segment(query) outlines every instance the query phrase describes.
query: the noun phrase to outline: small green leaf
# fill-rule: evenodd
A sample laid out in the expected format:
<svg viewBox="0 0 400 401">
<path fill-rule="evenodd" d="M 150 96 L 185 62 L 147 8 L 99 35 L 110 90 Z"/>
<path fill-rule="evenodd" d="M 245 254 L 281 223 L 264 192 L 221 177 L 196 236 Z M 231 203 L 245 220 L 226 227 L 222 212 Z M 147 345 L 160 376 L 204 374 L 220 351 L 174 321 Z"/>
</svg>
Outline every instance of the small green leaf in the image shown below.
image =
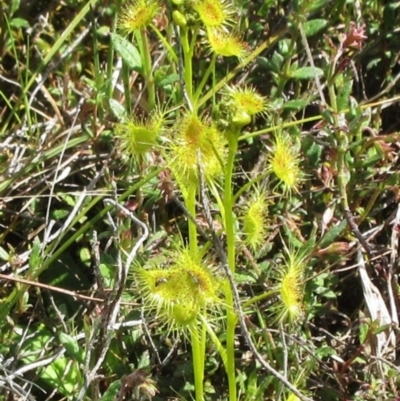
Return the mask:
<svg viewBox="0 0 400 401">
<path fill-rule="evenodd" d="M 369 325 L 365 323 L 361 323 L 359 327 L 360 332 L 359 335 L 359 340 L 361 344 L 363 344 L 367 338 L 369 330 Z"/>
<path fill-rule="evenodd" d="M 65 333 L 60 333 L 59 336 L 60 343 L 64 346 L 68 355 L 72 357 L 76 360 L 81 363 L 83 363 L 83 354 L 81 349 L 77 341 L 69 335 Z"/>
<path fill-rule="evenodd" d="M 60 209 L 59 210 L 55 210 L 51 213 L 51 217 L 55 220 L 61 220 L 70 214 L 70 210 Z"/>
<path fill-rule="evenodd" d="M 319 68 L 315 67 L 301 67 L 291 73 L 291 77 L 295 79 L 311 79 L 316 77 L 317 76 L 319 77 L 323 75 L 323 71 Z"/>
<path fill-rule="evenodd" d="M 127 115 L 126 110 L 123 105 L 116 100 L 111 98 L 110 100 L 109 98 L 109 105 L 111 110 L 116 117 L 120 119 L 126 116 Z"/>
<path fill-rule="evenodd" d="M 58 392 L 66 396 L 70 396 L 75 393 L 82 383 L 82 379 L 79 367 L 77 362 L 71 363 L 71 359 L 64 356 L 61 356 L 41 370 L 38 378 L 43 381 L 53 388 L 57 388 Z M 26 364 L 37 362 L 37 354 L 42 352 L 46 349 L 48 349 L 49 341 L 54 337 L 48 330 L 41 327 L 36 327 L 32 338 L 25 342 L 23 346 L 25 356 L 21 361 Z"/>
<path fill-rule="evenodd" d="M 321 240 L 319 244 L 321 248 L 328 246 L 341 234 L 343 230 L 347 228 L 347 223 L 346 219 L 343 219 L 339 224 L 331 228 L 324 236 Z"/>
<path fill-rule="evenodd" d="M 360 356 L 356 357 L 352 362 L 352 364 L 355 364 L 366 365 L 367 362 L 366 362 L 365 358 L 364 358 Z"/>
<path fill-rule="evenodd" d="M 305 22 L 303 25 L 303 27 L 306 37 L 314 35 L 324 28 L 328 23 L 328 21 L 323 19 L 316 19 Z"/>
<path fill-rule="evenodd" d="M 150 359 L 149 354 L 147 351 L 143 353 L 139 361 L 138 366 L 139 369 L 147 367 L 151 366 L 150 365 Z"/>
<path fill-rule="evenodd" d="M 400 176 L 398 172 L 395 172 L 388 176 L 386 183 L 385 181 L 385 184 L 388 186 L 392 186 L 396 185 L 396 186 L 400 184 Z"/>
<path fill-rule="evenodd" d="M 10 23 L 10 27 L 11 26 L 15 28 L 29 28 L 30 26 L 29 22 L 27 20 L 20 18 L 13 18 Z"/>
<path fill-rule="evenodd" d="M 35 237 L 33 244 L 32 252 L 30 256 L 29 265 L 31 269 L 35 269 L 39 267 L 41 265 L 42 259 L 40 256 L 40 242 L 38 238 L 39 237 Z"/>
<path fill-rule="evenodd" d="M 281 54 L 283 58 L 288 54 L 291 47 L 291 39 L 282 39 L 282 40 L 278 42 L 279 49 L 279 53 Z"/>
<path fill-rule="evenodd" d="M 274 52 L 274 53 L 271 58 L 270 64 L 274 71 L 279 72 L 281 69 L 284 62 L 284 57 L 278 52 Z"/>
<path fill-rule="evenodd" d="M 113 44 L 116 50 L 120 55 L 126 64 L 132 69 L 136 71 L 140 71 L 142 67 L 142 61 L 141 56 L 139 52 L 136 47 L 125 38 L 115 33 L 111 33 L 111 39 Z"/>
<path fill-rule="evenodd" d="M 117 399 L 117 395 L 119 391 L 121 384 L 120 380 L 117 380 L 112 383 L 109 386 L 105 392 L 100 400 L 101 401 L 113 401 Z"/>
<path fill-rule="evenodd" d="M 329 0 L 312 0 L 314 1 L 304 2 L 304 12 L 307 13 L 311 13 L 316 11 L 326 5 Z"/>
<path fill-rule="evenodd" d="M 302 143 L 302 147 L 303 151 L 307 157 L 308 166 L 309 165 L 313 168 L 317 168 L 317 167 L 320 162 L 321 157 L 323 148 L 321 145 L 317 144 L 309 137 L 305 137 L 303 142 Z"/>
<path fill-rule="evenodd" d="M 57 391 L 64 395 L 68 397 L 75 395 L 82 382 L 82 379 L 78 364 L 76 362 L 71 364 L 71 360 L 65 357 L 61 357 L 46 367 L 41 376 L 41 380 L 42 379 L 50 386 L 57 389 Z"/>
<path fill-rule="evenodd" d="M 103 281 L 105 286 L 109 286 L 112 285 L 112 281 L 114 277 L 114 269 L 112 265 L 110 264 L 100 263 L 99 269 L 102 276 Z"/>
<path fill-rule="evenodd" d="M 1 247 L 0 248 L 0 259 L 5 260 L 3 261 L 7 261 L 9 260 L 9 256 L 5 249 Z"/>
<path fill-rule="evenodd" d="M 353 85 L 353 81 L 351 78 L 345 77 L 342 82 L 340 86 L 340 88 L 337 95 L 337 104 L 338 112 L 342 111 L 349 108 L 349 106 L 350 96 L 352 91 Z"/>
<path fill-rule="evenodd" d="M 12 15 L 19 9 L 20 5 L 20 0 L 13 0 L 11 4 L 10 16 L 11 15 Z"/>
<path fill-rule="evenodd" d="M 298 100 L 291 100 L 283 104 L 283 109 L 296 110 L 300 110 L 304 108 L 308 105 L 308 101 L 300 99 Z"/>
<path fill-rule="evenodd" d="M 108 35 L 109 35 L 110 31 L 110 27 L 108 26 L 103 26 L 98 29 L 97 30 L 97 34 L 100 36 L 104 36 L 104 37 Z"/>
<path fill-rule="evenodd" d="M 83 264 L 85 264 L 85 266 L 89 267 L 91 262 L 91 255 L 89 250 L 87 247 L 83 247 L 82 249 L 81 247 L 79 254 L 80 254 L 80 258 Z"/>
<path fill-rule="evenodd" d="M 391 324 L 384 324 L 386 325 L 382 325 L 375 328 L 373 328 L 372 333 L 374 335 L 376 335 L 384 331 L 388 330 L 391 326 Z"/>
<path fill-rule="evenodd" d="M 62 193 L 57 193 L 58 196 L 69 206 L 74 207 L 76 204 L 76 198 L 72 196 Z"/>
<path fill-rule="evenodd" d="M 170 85 L 174 83 L 179 82 L 179 75 L 177 74 L 170 74 L 161 79 L 160 80 L 157 84 L 158 86 L 163 87 Z"/>
<path fill-rule="evenodd" d="M 314 290 L 315 293 L 324 297 L 327 299 L 336 299 L 337 297 L 337 295 L 331 290 L 327 288 L 321 287 L 319 287 Z"/>
<path fill-rule="evenodd" d="M 256 61 L 259 67 L 266 69 L 270 69 L 271 64 L 270 60 L 264 57 L 257 57 Z"/>
<path fill-rule="evenodd" d="M 324 346 L 316 350 L 316 355 L 321 358 L 330 356 L 336 354 L 336 351 L 332 348 L 328 346 Z"/>
</svg>

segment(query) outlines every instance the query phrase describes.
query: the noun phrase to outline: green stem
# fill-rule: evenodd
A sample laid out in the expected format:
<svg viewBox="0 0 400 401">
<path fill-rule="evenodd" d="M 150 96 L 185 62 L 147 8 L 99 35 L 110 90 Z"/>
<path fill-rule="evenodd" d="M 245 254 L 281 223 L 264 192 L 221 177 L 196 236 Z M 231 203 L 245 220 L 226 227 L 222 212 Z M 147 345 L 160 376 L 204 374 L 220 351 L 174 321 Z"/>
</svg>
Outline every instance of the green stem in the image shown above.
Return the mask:
<svg viewBox="0 0 400 401">
<path fill-rule="evenodd" d="M 196 401 L 204 401 L 204 347 L 201 345 L 206 342 L 202 340 L 205 338 L 205 329 L 201 329 L 203 333 L 199 333 L 198 327 L 194 327 L 191 332 L 191 339 L 193 362 L 194 377 L 195 387 Z M 200 334 L 202 338 L 199 338 Z"/>
<path fill-rule="evenodd" d="M 318 115 L 314 116 L 298 120 L 283 123 L 279 125 L 279 129 L 286 129 L 295 126 L 299 126 L 299 125 L 311 122 L 318 121 L 323 119 L 323 115 Z M 273 126 L 257 131 L 249 132 L 244 134 L 239 137 L 239 141 L 242 141 L 257 137 L 263 135 L 267 134 L 265 133 L 273 132 L 277 130 L 277 126 L 274 124 Z"/>
<path fill-rule="evenodd" d="M 239 130 L 228 133 L 228 159 L 225 173 L 224 204 L 225 229 L 227 240 L 228 266 L 233 274 L 235 271 L 235 225 L 233 209 L 233 192 L 232 187 L 234 163 L 238 146 Z M 229 282 L 224 287 L 225 301 L 227 305 L 227 338 L 226 343 L 227 371 L 229 390 L 229 401 L 236 401 L 237 397 L 235 362 L 235 329 L 237 322 L 237 317 L 234 308 L 233 294 Z"/>
<path fill-rule="evenodd" d="M 339 143 L 338 148 L 337 168 L 338 172 L 337 178 L 338 180 L 338 186 L 341 199 L 342 206 L 344 210 L 349 210 L 348 196 L 347 195 L 346 187 L 349 180 L 349 174 L 347 166 L 345 159 L 346 152 L 346 148 L 343 143 Z"/>
<path fill-rule="evenodd" d="M 202 105 L 231 80 L 240 72 L 242 72 L 245 66 L 254 60 L 261 53 L 269 47 L 275 42 L 279 40 L 283 35 L 287 33 L 288 29 L 285 27 L 272 36 L 255 49 L 252 53 L 243 60 L 216 85 L 209 90 L 199 101 L 197 106 L 199 107 Z"/>
<path fill-rule="evenodd" d="M 234 309 L 233 294 L 229 283 L 228 282 L 224 291 L 225 295 L 225 301 L 227 305 L 227 328 L 226 351 L 226 357 L 227 363 L 226 370 L 228 378 L 229 396 L 229 401 L 237 401 L 236 377 L 235 360 L 235 331 L 236 325 L 238 320 Z"/>
<path fill-rule="evenodd" d="M 155 83 L 152 68 L 151 52 L 148 39 L 147 34 L 145 29 L 140 29 L 139 32 L 140 36 L 135 35 L 140 45 L 141 52 L 143 65 L 143 72 L 146 83 L 148 95 L 148 99 L 149 111 L 153 110 L 155 106 Z"/>
<path fill-rule="evenodd" d="M 246 308 L 253 304 L 257 303 L 265 299 L 277 294 L 279 292 L 276 290 L 272 290 L 270 291 L 261 293 L 260 295 L 252 297 L 252 298 L 248 300 L 244 303 L 242 305 L 243 310 L 246 310 Z"/>
<path fill-rule="evenodd" d="M 171 59 L 172 63 L 177 64 L 178 62 L 178 58 L 175 52 L 165 36 L 160 32 L 154 24 L 151 24 L 150 26 L 156 34 L 159 40 L 162 42 L 166 49 Z"/>
<path fill-rule="evenodd" d="M 125 63 L 122 66 L 122 75 L 125 98 L 125 109 L 128 115 L 132 112 L 131 98 L 130 79 L 130 72 L 127 65 L 126 66 Z"/>
<path fill-rule="evenodd" d="M 217 335 L 214 331 L 212 327 L 209 323 L 207 319 L 207 318 L 200 314 L 200 318 L 203 324 L 205 329 L 209 335 L 212 341 L 220 354 L 223 363 L 226 369 L 227 369 L 227 362 L 226 351 L 224 347 L 220 341 Z"/>
<path fill-rule="evenodd" d="M 209 77 L 209 76 L 214 69 L 217 56 L 214 52 L 213 55 L 213 56 L 211 61 L 197 89 L 196 90 L 194 97 L 195 101 L 196 104 L 198 100 L 207 81 Z"/>
<path fill-rule="evenodd" d="M 238 145 L 238 132 L 228 133 L 228 147 L 229 145 L 227 165 L 225 175 L 224 201 L 225 223 L 225 228 L 227 240 L 228 262 L 229 267 L 233 274 L 235 271 L 235 236 L 233 206 L 233 192 L 232 187 L 234 163 Z"/>
<path fill-rule="evenodd" d="M 188 219 L 189 243 L 189 247 L 191 255 L 194 259 L 197 259 L 198 252 L 197 235 L 197 228 L 194 222 L 190 219 Z M 188 194 L 185 200 L 185 204 L 188 211 L 193 218 L 197 217 L 196 216 L 196 194 L 197 190 L 195 185 L 191 185 L 188 190 Z"/>
<path fill-rule="evenodd" d="M 183 72 L 186 89 L 187 95 L 192 103 L 193 93 L 193 84 L 192 65 L 192 61 L 193 53 L 191 48 L 189 44 L 188 29 L 183 27 L 181 30 L 181 42 L 183 50 L 184 60 L 184 72 Z"/>
<path fill-rule="evenodd" d="M 369 216 L 372 209 L 375 204 L 376 201 L 381 193 L 383 192 L 384 188 L 384 184 L 380 184 L 375 190 L 368 202 L 368 203 L 358 221 L 358 224 L 360 224 Z"/>
<path fill-rule="evenodd" d="M 107 86 L 107 92 L 106 99 L 110 99 L 113 98 L 113 86 L 111 85 L 112 81 L 112 77 L 114 70 L 114 48 L 113 41 L 110 40 L 107 55 L 107 74 L 106 78 Z M 119 17 L 119 14 L 121 6 L 121 0 L 117 0 L 115 7 L 117 11 L 116 14 L 117 14 L 116 19 L 112 25 L 111 33 L 115 33 L 117 28 L 117 21 Z M 110 112 L 108 102 L 106 102 L 107 112 Z M 126 110 L 129 112 L 131 110 Z"/>
</svg>

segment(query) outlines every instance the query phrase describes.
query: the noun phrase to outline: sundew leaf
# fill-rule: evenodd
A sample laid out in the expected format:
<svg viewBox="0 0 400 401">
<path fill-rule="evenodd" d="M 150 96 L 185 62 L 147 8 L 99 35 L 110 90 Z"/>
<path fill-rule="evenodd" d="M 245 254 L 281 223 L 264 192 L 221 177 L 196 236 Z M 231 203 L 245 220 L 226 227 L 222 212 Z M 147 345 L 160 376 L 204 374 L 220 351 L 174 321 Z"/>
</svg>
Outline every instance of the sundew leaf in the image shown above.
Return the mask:
<svg viewBox="0 0 400 401">
<path fill-rule="evenodd" d="M 319 77 L 323 75 L 323 71 L 319 68 L 315 67 L 301 67 L 291 73 L 291 77 L 295 79 L 311 79 L 317 76 Z"/>
<path fill-rule="evenodd" d="M 140 71 L 142 67 L 142 61 L 141 56 L 139 52 L 135 46 L 126 39 L 116 33 L 111 33 L 111 39 L 113 44 L 116 50 L 122 58 L 127 65 L 132 69 L 136 71 Z"/>
</svg>

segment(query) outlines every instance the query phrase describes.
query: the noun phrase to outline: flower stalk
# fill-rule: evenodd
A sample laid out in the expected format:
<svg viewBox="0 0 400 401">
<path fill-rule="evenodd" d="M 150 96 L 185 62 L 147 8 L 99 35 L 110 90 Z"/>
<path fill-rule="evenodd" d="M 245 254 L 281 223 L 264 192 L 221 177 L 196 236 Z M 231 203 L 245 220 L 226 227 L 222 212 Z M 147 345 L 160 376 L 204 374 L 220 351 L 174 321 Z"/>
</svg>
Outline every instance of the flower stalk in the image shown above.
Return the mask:
<svg viewBox="0 0 400 401">
<path fill-rule="evenodd" d="M 150 47 L 146 30 L 140 27 L 139 32 L 135 31 L 137 41 L 139 45 L 141 56 L 142 54 L 143 69 L 145 81 L 147 89 L 149 110 L 150 111 L 154 110 L 155 106 L 155 82 L 153 73 L 152 68 L 152 63 Z"/>
<path fill-rule="evenodd" d="M 204 401 L 204 388 L 203 381 L 204 383 L 205 346 L 205 332 L 204 324 L 201 324 L 200 328 L 196 328 L 192 329 L 191 334 L 191 341 L 193 362 L 193 366 L 195 387 L 195 393 L 196 401 Z"/>
<path fill-rule="evenodd" d="M 188 219 L 189 243 L 189 248 L 193 258 L 196 258 L 198 254 L 197 231 L 196 223 L 190 219 Z M 196 199 L 197 189 L 195 185 L 190 185 L 188 189 L 188 193 L 184 203 L 190 215 L 196 218 Z"/>
<path fill-rule="evenodd" d="M 225 182 L 223 202 L 224 206 L 225 227 L 227 246 L 228 266 L 233 274 L 235 271 L 236 246 L 235 241 L 235 222 L 233 210 L 233 192 L 232 188 L 234 163 L 238 147 L 238 140 L 240 131 L 237 127 L 233 127 L 232 132 L 228 133 L 228 157 L 225 172 Z M 226 349 L 226 356 L 227 362 L 226 369 L 228 378 L 229 392 L 229 401 L 236 401 L 237 396 L 236 381 L 235 358 L 235 328 L 237 324 L 237 317 L 234 308 L 234 303 L 232 290 L 228 282 L 224 287 L 224 293 L 226 305 L 227 330 Z"/>
<path fill-rule="evenodd" d="M 189 43 L 189 30 L 185 27 L 180 29 L 181 35 L 181 43 L 183 51 L 184 65 L 184 71 L 183 73 L 185 84 L 187 95 L 192 104 L 193 84 L 192 60 L 193 58 L 193 49 Z"/>
</svg>

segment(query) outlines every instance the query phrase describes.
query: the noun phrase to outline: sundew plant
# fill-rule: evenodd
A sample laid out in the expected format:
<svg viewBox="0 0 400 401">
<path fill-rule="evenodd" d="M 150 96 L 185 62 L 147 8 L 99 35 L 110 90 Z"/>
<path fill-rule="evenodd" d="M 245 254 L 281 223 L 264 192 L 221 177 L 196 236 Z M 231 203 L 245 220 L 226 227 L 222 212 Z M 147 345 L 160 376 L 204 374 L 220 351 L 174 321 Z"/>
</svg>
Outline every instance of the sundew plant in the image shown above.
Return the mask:
<svg viewBox="0 0 400 401">
<path fill-rule="evenodd" d="M 202 401 L 327 400 L 382 400 L 399 398 L 398 368 L 395 363 L 398 285 L 395 274 L 400 216 L 398 208 L 398 123 L 383 110 L 397 107 L 396 85 L 400 50 L 392 35 L 400 30 L 399 5 L 357 1 L 135 0 L 108 2 L 69 0 L 54 10 L 44 10 L 40 26 L 32 23 L 18 1 L 13 1 L 2 17 L 0 48 L 6 70 L 8 57 L 16 63 L 1 79 L 19 89 L 14 93 L 1 88 L 4 147 L 1 191 L 5 233 L 0 236 L 0 258 L 5 262 L 0 277 L 6 282 L 0 317 L 3 322 L 0 367 L 0 401 L 44 393 L 47 399 L 88 400 L 191 400 Z M 68 24 L 59 11 L 79 10 Z M 376 56 L 382 42 L 387 44 L 381 58 Z M 380 82 L 372 79 L 384 70 L 386 75 Z M 94 59 L 88 61 L 84 50 L 89 48 Z M 20 215 L 28 218 L 26 228 L 19 221 Z M 64 27 L 52 42 L 57 26 Z M 82 26 L 73 41 L 74 28 Z"/>
</svg>

